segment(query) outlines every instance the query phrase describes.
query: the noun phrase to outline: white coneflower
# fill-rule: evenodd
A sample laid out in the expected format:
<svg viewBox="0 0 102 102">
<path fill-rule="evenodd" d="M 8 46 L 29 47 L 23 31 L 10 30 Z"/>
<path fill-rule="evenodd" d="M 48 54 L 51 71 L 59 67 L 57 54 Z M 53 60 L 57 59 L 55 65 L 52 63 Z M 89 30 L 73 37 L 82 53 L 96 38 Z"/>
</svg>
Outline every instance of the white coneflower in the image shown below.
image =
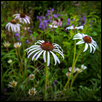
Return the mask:
<svg viewBox="0 0 102 102">
<path fill-rule="evenodd" d="M 49 25 L 50 28 L 58 28 L 58 26 L 54 25 Z"/>
<path fill-rule="evenodd" d="M 92 38 L 92 37 L 87 36 L 89 35 L 83 34 L 77 33 L 79 34 L 75 34 L 73 38 L 73 40 L 77 39 L 81 39 L 81 41 L 77 42 L 76 45 L 80 44 L 85 43 L 85 47 L 83 51 L 84 53 L 88 48 L 88 44 L 90 47 L 90 54 L 92 51 L 92 47 L 93 49 L 93 54 L 95 52 L 96 48 L 98 48 L 97 44 Z"/>
<path fill-rule="evenodd" d="M 72 72 L 76 72 L 76 69 L 75 66 Z M 72 68 L 73 67 L 69 67 L 69 71 L 71 72 Z"/>
<path fill-rule="evenodd" d="M 68 27 L 67 26 L 66 30 L 69 29 L 83 29 L 83 26 L 76 27 L 72 26 Z"/>
<path fill-rule="evenodd" d="M 20 27 L 21 25 L 16 22 L 18 21 L 14 20 L 10 20 L 12 21 L 8 23 L 7 24 L 5 28 L 7 29 L 7 27 L 9 32 L 10 30 L 11 27 L 12 32 L 19 32 L 20 31 Z"/>
<path fill-rule="evenodd" d="M 25 23 L 29 23 L 30 25 L 30 17 L 24 14 L 25 13 L 19 13 L 21 14 L 16 14 L 12 15 L 15 16 L 15 19 L 19 19 L 20 22 L 24 24 Z"/>
<path fill-rule="evenodd" d="M 9 82 L 8 87 L 10 87 L 14 88 L 17 84 L 17 82 L 13 80 L 14 81 Z"/>
<path fill-rule="evenodd" d="M 10 45 L 10 43 L 5 41 L 3 44 L 5 47 L 9 47 Z"/>
<path fill-rule="evenodd" d="M 55 66 L 58 60 L 58 63 L 60 63 L 60 61 L 56 55 L 55 53 L 54 55 L 54 51 L 56 54 L 56 52 L 60 54 L 63 58 L 64 60 L 63 50 L 62 49 L 58 44 L 54 43 L 53 44 L 49 42 L 45 42 L 44 40 L 39 40 L 34 44 L 36 45 L 33 45 L 25 50 L 26 52 L 27 50 L 28 58 L 32 55 L 30 54 L 34 54 L 32 58 L 33 61 L 34 57 L 36 61 L 40 56 L 43 52 L 43 58 L 45 63 L 46 61 L 46 55 L 47 57 L 47 66 L 51 65 L 50 64 L 50 52 L 53 56 L 55 61 Z M 37 45 L 38 44 L 40 45 Z"/>
<path fill-rule="evenodd" d="M 34 78 L 34 74 L 30 74 L 29 77 L 30 80 L 33 80 Z"/>
<path fill-rule="evenodd" d="M 17 48 L 19 48 L 21 45 L 21 43 L 19 42 L 15 43 L 14 42 L 14 47 Z"/>
<path fill-rule="evenodd" d="M 12 59 L 9 59 L 8 62 L 9 64 L 12 63 Z"/>
<path fill-rule="evenodd" d="M 29 89 L 28 94 L 31 95 L 35 95 L 37 91 L 36 90 L 36 89 L 32 87 L 32 89 Z"/>
<path fill-rule="evenodd" d="M 66 76 L 70 76 L 72 74 L 68 72 L 67 71 Z"/>
</svg>

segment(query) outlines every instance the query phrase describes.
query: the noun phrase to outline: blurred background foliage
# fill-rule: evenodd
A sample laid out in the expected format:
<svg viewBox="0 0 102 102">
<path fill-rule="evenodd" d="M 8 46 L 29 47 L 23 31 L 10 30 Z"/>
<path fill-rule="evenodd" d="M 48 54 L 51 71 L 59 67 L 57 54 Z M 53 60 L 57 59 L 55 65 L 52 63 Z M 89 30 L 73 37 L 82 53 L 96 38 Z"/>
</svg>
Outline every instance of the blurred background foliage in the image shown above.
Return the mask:
<svg viewBox="0 0 102 102">
<path fill-rule="evenodd" d="M 76 92 L 72 91 L 71 91 L 69 100 L 73 101 L 82 101 L 87 99 L 87 101 L 91 100 L 95 101 L 94 100 L 100 101 L 101 99 L 101 1 L 1 1 L 1 43 L 8 39 L 7 37 L 7 33 L 8 33 L 5 29 L 5 25 L 13 19 L 12 15 L 17 13 L 21 13 L 22 12 L 28 15 L 29 15 L 32 20 L 31 25 L 29 26 L 33 27 L 33 33 L 37 35 L 38 33 L 39 23 L 37 19 L 37 16 L 45 16 L 45 15 L 49 9 L 54 8 L 54 12 L 57 14 L 59 14 L 63 15 L 65 24 L 67 22 L 67 18 L 70 18 L 71 20 L 76 19 L 81 17 L 83 13 L 84 14 L 85 14 L 87 21 L 85 27 L 87 28 L 81 33 L 85 33 L 84 32 L 89 35 L 92 36 L 97 43 L 99 47 L 99 48 L 94 54 L 90 54 L 89 51 L 89 50 L 81 55 L 80 56 L 77 62 L 78 67 L 80 67 L 80 64 L 84 63 L 88 68 L 82 73 L 80 73 L 76 79 L 73 85 L 73 88 L 72 90 L 77 90 Z M 55 40 L 63 47 L 63 51 L 65 48 L 65 52 L 64 52 L 66 60 L 65 59 L 62 63 L 63 66 L 59 65 L 61 69 L 59 70 L 57 75 L 56 76 L 57 78 L 59 79 L 56 79 L 61 81 L 61 77 L 63 77 L 70 66 L 71 66 L 73 58 L 73 48 L 72 43 L 69 39 L 70 42 L 68 42 L 68 38 L 67 34 L 69 33 L 62 32 L 61 34 L 61 31 L 56 29 L 55 31 L 56 33 L 56 37 Z M 64 86 L 67 79 L 64 77 L 61 83 L 62 82 Z M 90 24 L 91 20 L 93 20 L 92 27 L 91 27 L 87 24 Z M 57 38 L 61 35 L 63 35 L 63 37 Z M 76 97 L 76 99 L 72 98 L 71 97 Z M 58 34 L 60 35 L 57 36 L 57 33 Z M 49 35 L 50 37 L 51 39 L 51 35 Z M 66 46 L 70 45 L 69 46 L 69 47 Z M 76 86 L 76 89 L 73 89 L 75 88 Z M 65 83 L 64 81 L 65 79 Z M 88 100 L 87 98 L 88 96 Z"/>
</svg>

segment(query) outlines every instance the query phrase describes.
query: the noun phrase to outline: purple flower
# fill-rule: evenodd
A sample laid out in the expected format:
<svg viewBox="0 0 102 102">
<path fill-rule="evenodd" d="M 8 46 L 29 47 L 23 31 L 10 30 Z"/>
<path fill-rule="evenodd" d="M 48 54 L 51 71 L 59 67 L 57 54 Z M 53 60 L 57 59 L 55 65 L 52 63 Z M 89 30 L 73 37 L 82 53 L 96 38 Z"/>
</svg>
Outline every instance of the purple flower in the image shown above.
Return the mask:
<svg viewBox="0 0 102 102">
<path fill-rule="evenodd" d="M 53 83 L 53 87 L 54 87 L 56 82 L 58 81 L 56 79 Z"/>
<path fill-rule="evenodd" d="M 60 14 L 57 15 L 60 17 Z"/>
<path fill-rule="evenodd" d="M 16 33 L 15 36 L 18 37 L 19 37 L 19 33 Z"/>
<path fill-rule="evenodd" d="M 52 12 L 54 12 L 54 8 L 52 8 Z"/>
<path fill-rule="evenodd" d="M 68 18 L 67 21 L 67 25 L 70 25 L 70 18 Z"/>
<path fill-rule="evenodd" d="M 57 14 L 53 14 L 53 17 L 56 18 L 57 18 Z"/>
<path fill-rule="evenodd" d="M 29 33 L 32 33 L 32 30 L 28 30 Z"/>
<path fill-rule="evenodd" d="M 48 90 L 48 86 L 47 84 L 47 88 Z"/>
<path fill-rule="evenodd" d="M 47 13 L 50 13 L 50 10 L 47 10 Z"/>
<path fill-rule="evenodd" d="M 39 16 L 35 16 L 37 17 L 38 20 L 39 18 Z"/>
<path fill-rule="evenodd" d="M 17 41 L 21 40 L 19 39 L 21 38 L 17 37 Z"/>
<path fill-rule="evenodd" d="M 57 80 L 56 80 L 53 82 L 57 82 Z"/>
<path fill-rule="evenodd" d="M 30 44 L 31 43 L 27 40 L 26 39 L 26 43 Z"/>
<path fill-rule="evenodd" d="M 4 93 L 6 93 L 7 89 L 4 89 Z"/>
</svg>

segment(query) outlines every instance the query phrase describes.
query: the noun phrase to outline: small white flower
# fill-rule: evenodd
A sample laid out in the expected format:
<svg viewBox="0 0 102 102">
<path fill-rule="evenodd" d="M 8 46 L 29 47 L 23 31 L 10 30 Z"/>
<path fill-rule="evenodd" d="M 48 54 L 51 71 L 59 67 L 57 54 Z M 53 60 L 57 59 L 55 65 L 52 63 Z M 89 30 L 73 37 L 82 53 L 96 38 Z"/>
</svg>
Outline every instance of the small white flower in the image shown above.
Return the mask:
<svg viewBox="0 0 102 102">
<path fill-rule="evenodd" d="M 3 44 L 5 47 L 9 47 L 10 45 L 10 43 L 5 41 Z"/>
<path fill-rule="evenodd" d="M 35 95 L 37 91 L 36 92 L 35 88 L 32 87 L 32 89 L 29 89 L 28 94 L 31 95 Z"/>
<path fill-rule="evenodd" d="M 76 68 L 76 71 L 80 72 L 84 71 L 78 68 Z"/>
<path fill-rule="evenodd" d="M 83 29 L 83 26 L 76 27 L 72 26 L 68 27 L 67 26 L 66 30 L 69 29 Z"/>
<path fill-rule="evenodd" d="M 68 72 L 67 71 L 66 76 L 70 76 L 72 74 Z"/>
<path fill-rule="evenodd" d="M 11 27 L 12 32 L 19 32 L 20 31 L 20 27 L 21 25 L 16 22 L 18 21 L 14 20 L 10 20 L 12 21 L 8 23 L 7 24 L 5 28 L 7 29 L 7 27 L 9 32 L 10 30 Z"/>
<path fill-rule="evenodd" d="M 33 45 L 25 50 L 26 52 L 27 50 L 28 58 L 32 55 L 30 54 L 33 54 L 32 60 L 33 62 L 34 57 L 36 61 L 40 56 L 43 52 L 43 58 L 45 63 L 47 61 L 47 66 L 51 65 L 50 64 L 50 52 L 54 58 L 55 62 L 55 66 L 57 64 L 57 60 L 60 65 L 60 61 L 56 55 L 55 53 L 54 55 L 54 51 L 56 54 L 56 52 L 60 54 L 63 58 L 64 59 L 63 51 L 61 47 L 57 44 L 55 43 L 51 44 L 50 42 L 46 42 L 43 40 L 39 40 L 34 44 L 36 45 Z M 46 59 L 47 56 L 47 60 Z M 38 44 L 40 45 L 37 45 Z"/>
<path fill-rule="evenodd" d="M 8 62 L 9 64 L 12 63 L 12 59 L 9 59 Z"/>
<path fill-rule="evenodd" d="M 50 28 L 58 28 L 58 26 L 54 25 L 49 25 Z"/>
<path fill-rule="evenodd" d="M 8 87 L 10 87 L 14 88 L 17 84 L 17 82 L 13 80 L 14 81 L 9 82 Z"/>
<path fill-rule="evenodd" d="M 83 34 L 77 33 L 79 34 L 75 34 L 73 38 L 73 40 L 77 39 L 81 39 L 81 41 L 77 42 L 76 45 L 80 44 L 85 43 L 85 47 L 83 51 L 84 53 L 88 48 L 88 44 L 90 47 L 90 54 L 92 51 L 92 47 L 93 49 L 93 54 L 95 52 L 96 48 L 98 48 L 97 44 L 92 38 L 92 37 L 87 36 L 89 35 Z"/>
<path fill-rule="evenodd" d="M 76 68 L 74 66 L 73 72 L 76 72 Z M 69 71 L 71 72 L 72 68 L 73 67 L 69 67 Z"/>
<path fill-rule="evenodd" d="M 21 14 L 16 14 L 12 15 L 15 16 L 15 19 L 19 19 L 20 22 L 24 24 L 25 23 L 29 23 L 30 25 L 30 17 L 24 14 L 25 13 L 19 13 Z"/>
<path fill-rule="evenodd" d="M 29 27 L 23 27 L 24 30 L 29 30 L 31 28 Z"/>
<path fill-rule="evenodd" d="M 84 64 L 82 64 L 81 67 L 82 71 L 83 70 L 87 69 L 86 65 L 85 67 Z"/>
<path fill-rule="evenodd" d="M 34 74 L 30 74 L 29 77 L 30 80 L 33 80 L 34 78 Z"/>
<path fill-rule="evenodd" d="M 19 42 L 15 43 L 14 46 L 15 48 L 19 48 L 21 45 L 21 43 Z"/>
</svg>

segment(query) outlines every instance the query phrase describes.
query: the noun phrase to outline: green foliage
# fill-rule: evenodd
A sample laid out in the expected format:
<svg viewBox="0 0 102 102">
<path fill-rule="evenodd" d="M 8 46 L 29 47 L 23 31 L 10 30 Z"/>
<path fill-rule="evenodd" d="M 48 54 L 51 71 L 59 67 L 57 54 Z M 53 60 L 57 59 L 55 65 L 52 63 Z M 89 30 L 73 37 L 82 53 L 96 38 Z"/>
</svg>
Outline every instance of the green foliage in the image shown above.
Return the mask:
<svg viewBox="0 0 102 102">
<path fill-rule="evenodd" d="M 49 101 L 101 101 L 101 1 L 77 1 L 78 4 L 72 1 L 55 1 L 51 2 L 45 1 L 1 1 L 1 95 L 4 99 L 2 100 L 11 101 L 15 100 L 18 101 L 42 101 L 44 96 L 45 80 L 45 64 L 43 60 L 43 55 L 37 60 L 30 60 L 33 55 L 33 53 L 28 59 L 25 49 L 33 45 L 38 40 L 43 40 L 60 45 L 63 50 L 64 56 L 64 61 L 63 59 L 60 55 L 60 54 L 54 52 L 59 59 L 60 60 L 60 64 L 54 65 L 55 64 L 54 59 L 50 53 L 50 65 L 47 69 L 47 84 L 48 86 L 46 96 L 47 96 L 46 100 Z M 76 33 L 80 33 L 85 34 L 92 37 L 96 42 L 98 46 L 98 47 L 95 52 L 96 53 L 90 53 L 90 48 L 88 45 L 88 50 L 84 52 L 81 52 L 76 63 L 75 67 L 81 68 L 79 67 L 83 64 L 88 67 L 83 72 L 79 73 L 77 77 L 75 79 L 72 87 L 70 89 L 71 81 L 72 81 L 75 74 L 75 73 L 72 75 L 68 85 L 61 95 L 61 93 L 69 77 L 66 76 L 66 73 L 69 72 L 69 67 L 72 67 L 74 51 L 74 44 L 73 37 Z M 11 21 L 11 20 L 15 18 L 11 16 L 14 14 L 17 14 L 22 12 L 24 13 L 31 18 L 31 24 L 27 25 L 24 26 L 26 27 L 30 27 L 30 30 L 32 30 L 32 33 L 29 33 L 29 30 L 20 31 L 19 34 L 20 40 L 18 41 L 13 32 L 9 32 L 5 27 L 7 23 Z M 49 29 L 49 25 L 53 23 L 50 22 L 47 26 L 47 28 L 43 30 L 39 28 L 39 26 L 41 22 L 38 21 L 37 16 L 42 17 L 40 16 L 44 16 L 46 21 L 47 17 L 46 15 L 48 11 L 46 10 L 50 10 L 54 7 L 54 12 L 53 10 L 52 14 L 57 14 L 58 19 L 63 17 L 62 26 L 57 28 L 58 29 L 50 28 Z M 71 29 L 66 31 L 65 28 L 74 24 L 75 27 L 80 25 L 81 23 L 79 21 L 83 14 L 85 15 L 86 19 L 83 30 L 71 30 Z M 13 88 L 8 87 L 9 82 L 10 82 L 13 80 L 17 81 L 17 87 Z M 36 88 L 37 92 L 34 96 L 30 96 L 28 92 L 32 87 Z M 22 42 L 20 49 L 14 48 L 14 41 L 15 39 L 15 42 Z M 79 51 L 83 44 L 81 44 L 76 46 L 76 57 Z M 3 43 L 5 42 L 6 41 L 10 42 L 10 46 L 8 48 L 4 47 Z M 30 80 L 29 74 L 30 75 L 34 73 L 34 79 Z M 67 25 L 67 19 L 70 18 L 70 23 L 71 24 Z M 9 59 L 13 59 L 11 63 L 7 63 Z M 55 20 L 57 18 L 52 17 L 52 20 Z M 7 89 L 6 93 L 3 89 Z M 26 41 L 27 40 L 31 43 L 27 43 Z M 14 39 L 13 38 L 13 33 L 14 35 Z M 78 42 L 78 39 L 75 41 Z M 59 13 L 60 15 L 59 17 L 58 15 Z M 23 36 L 21 39 L 21 35 Z"/>
</svg>

